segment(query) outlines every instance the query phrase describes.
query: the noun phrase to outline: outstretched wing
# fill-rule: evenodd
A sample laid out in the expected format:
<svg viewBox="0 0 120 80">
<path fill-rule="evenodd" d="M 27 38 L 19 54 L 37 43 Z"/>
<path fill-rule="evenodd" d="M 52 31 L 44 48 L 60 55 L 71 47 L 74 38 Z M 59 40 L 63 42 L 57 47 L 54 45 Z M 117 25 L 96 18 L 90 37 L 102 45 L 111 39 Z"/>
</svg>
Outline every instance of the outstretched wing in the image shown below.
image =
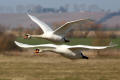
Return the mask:
<svg viewBox="0 0 120 80">
<path fill-rule="evenodd" d="M 15 41 L 14 41 L 17 46 L 24 48 L 32 48 L 36 47 L 45 48 L 56 48 L 56 45 L 52 44 L 47 44 L 37 45 L 33 45 L 25 44 Z"/>
<path fill-rule="evenodd" d="M 35 16 L 31 16 L 29 13 L 28 15 L 31 19 L 32 20 L 39 25 L 43 32 L 45 33 L 49 31 L 53 31 L 48 25 L 41 21 L 37 18 Z"/>
<path fill-rule="evenodd" d="M 72 50 L 85 49 L 104 49 L 109 47 L 113 47 L 117 45 L 104 46 L 94 46 L 82 45 L 76 45 L 74 46 L 69 46 L 68 48 Z"/>
<path fill-rule="evenodd" d="M 80 23 L 84 21 L 86 21 L 86 19 L 82 19 L 78 20 L 72 21 L 66 23 L 60 27 L 55 30 L 54 33 L 62 36 L 66 36 L 64 35 L 71 30 L 74 26 L 80 26 Z"/>
</svg>

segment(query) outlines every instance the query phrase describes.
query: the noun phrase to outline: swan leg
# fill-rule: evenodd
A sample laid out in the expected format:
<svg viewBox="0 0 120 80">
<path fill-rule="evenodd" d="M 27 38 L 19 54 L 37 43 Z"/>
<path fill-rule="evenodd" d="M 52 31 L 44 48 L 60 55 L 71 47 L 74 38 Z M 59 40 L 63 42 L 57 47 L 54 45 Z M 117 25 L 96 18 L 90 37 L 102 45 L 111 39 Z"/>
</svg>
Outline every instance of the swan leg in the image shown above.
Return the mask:
<svg viewBox="0 0 120 80">
<path fill-rule="evenodd" d="M 70 40 L 69 40 L 64 37 L 63 40 L 66 42 L 70 42 Z"/>
<path fill-rule="evenodd" d="M 83 59 L 88 59 L 88 57 L 84 55 L 83 54 L 81 51 L 81 55 Z"/>
</svg>

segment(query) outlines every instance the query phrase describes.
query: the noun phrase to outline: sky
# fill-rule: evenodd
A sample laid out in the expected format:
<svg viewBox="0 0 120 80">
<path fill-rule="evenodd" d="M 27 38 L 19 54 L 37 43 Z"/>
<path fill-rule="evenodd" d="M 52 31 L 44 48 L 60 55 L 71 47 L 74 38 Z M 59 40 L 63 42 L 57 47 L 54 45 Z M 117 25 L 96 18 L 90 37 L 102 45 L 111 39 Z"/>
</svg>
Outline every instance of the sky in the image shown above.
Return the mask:
<svg viewBox="0 0 120 80">
<path fill-rule="evenodd" d="M 109 10 L 115 11 L 120 10 L 120 0 L 0 0 L 0 6 L 10 6 L 15 7 L 17 5 L 22 5 L 20 4 L 24 5 L 28 5 L 32 4 L 37 5 L 39 4 L 43 6 L 44 7 L 55 7 L 56 8 L 62 5 L 68 4 L 72 5 L 77 4 L 85 4 L 89 5 L 94 4 L 98 5 L 99 7 L 106 10 L 111 9 Z"/>
</svg>

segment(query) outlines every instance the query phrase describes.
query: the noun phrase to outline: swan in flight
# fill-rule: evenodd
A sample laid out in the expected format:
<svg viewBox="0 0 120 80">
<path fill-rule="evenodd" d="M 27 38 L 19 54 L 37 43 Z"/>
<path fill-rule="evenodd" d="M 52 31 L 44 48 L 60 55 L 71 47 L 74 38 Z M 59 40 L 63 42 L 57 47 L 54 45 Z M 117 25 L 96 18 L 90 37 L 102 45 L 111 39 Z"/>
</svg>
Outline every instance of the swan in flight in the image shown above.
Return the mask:
<svg viewBox="0 0 120 80">
<path fill-rule="evenodd" d="M 32 21 L 34 21 L 37 25 L 38 23 L 38 25 L 42 30 L 43 34 L 39 35 L 35 35 L 25 34 L 24 38 L 27 39 L 31 38 L 32 37 L 36 37 L 40 38 L 38 37 L 45 39 L 46 39 L 53 42 L 71 42 L 65 38 L 65 34 L 71 30 L 73 26 L 77 25 L 82 22 L 86 20 L 87 19 L 82 19 L 68 22 L 63 25 L 60 27 L 54 30 L 49 26 L 43 22 L 39 20 L 39 19 L 34 16 L 31 16 L 29 13 L 28 15 Z"/>
<path fill-rule="evenodd" d="M 84 59 L 88 59 L 88 57 L 84 55 L 83 54 L 81 50 L 79 49 L 104 49 L 109 47 L 113 47 L 117 45 L 103 46 L 95 46 L 81 45 L 72 45 L 74 46 L 66 45 L 62 45 L 48 44 L 35 45 L 31 45 L 25 44 L 15 41 L 15 44 L 20 47 L 25 48 L 34 48 L 34 47 L 38 48 L 38 47 L 42 49 L 38 50 L 40 49 L 36 49 L 36 53 L 39 53 L 45 51 L 49 51 L 53 52 L 58 53 L 68 58 L 75 59 L 83 58 Z"/>
</svg>

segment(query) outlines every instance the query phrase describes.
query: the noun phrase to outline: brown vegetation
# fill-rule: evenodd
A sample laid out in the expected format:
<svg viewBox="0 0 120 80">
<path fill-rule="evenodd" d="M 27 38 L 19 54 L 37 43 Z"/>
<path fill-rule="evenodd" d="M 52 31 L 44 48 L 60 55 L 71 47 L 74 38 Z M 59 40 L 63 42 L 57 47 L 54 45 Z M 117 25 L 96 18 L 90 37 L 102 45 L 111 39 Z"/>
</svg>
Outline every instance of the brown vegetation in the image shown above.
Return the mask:
<svg viewBox="0 0 120 80">
<path fill-rule="evenodd" d="M 14 34 L 6 33 L 6 29 L 0 25 L 0 34 L 1 32 L 0 37 L 0 52 L 6 51 L 17 50 L 21 50 L 21 49 L 17 47 L 14 43 L 15 39 L 16 41 L 16 36 Z"/>
<path fill-rule="evenodd" d="M 3 34 L 0 38 L 0 43 L 1 47 L 0 45 L 0 51 L 8 51 L 15 50 L 19 50 L 19 49 L 14 43 L 14 42 L 16 39 L 16 37 L 12 34 Z"/>
</svg>

